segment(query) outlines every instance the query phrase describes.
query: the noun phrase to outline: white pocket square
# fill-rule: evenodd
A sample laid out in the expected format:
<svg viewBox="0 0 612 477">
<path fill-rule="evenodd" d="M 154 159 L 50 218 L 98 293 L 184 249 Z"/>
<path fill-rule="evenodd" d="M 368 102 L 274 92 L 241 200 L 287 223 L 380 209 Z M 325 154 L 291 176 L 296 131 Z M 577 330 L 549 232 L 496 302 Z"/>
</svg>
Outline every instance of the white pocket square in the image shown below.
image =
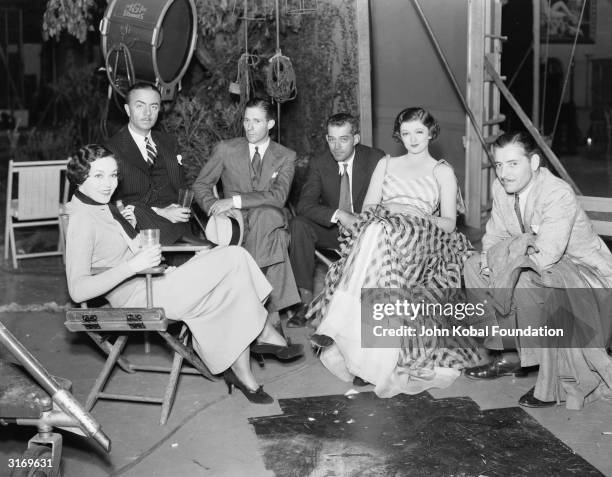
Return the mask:
<svg viewBox="0 0 612 477">
<path fill-rule="evenodd" d="M 182 166 L 182 162 L 183 158 L 181 154 L 179 154 L 176 156 L 178 164 Z"/>
<path fill-rule="evenodd" d="M 531 224 L 531 228 L 534 233 L 537 234 L 538 234 L 539 230 L 539 225 L 537 224 Z"/>
<path fill-rule="evenodd" d="M 270 178 L 275 179 L 278 175 L 278 171 L 275 171 L 272 175 L 272 177 Z"/>
</svg>

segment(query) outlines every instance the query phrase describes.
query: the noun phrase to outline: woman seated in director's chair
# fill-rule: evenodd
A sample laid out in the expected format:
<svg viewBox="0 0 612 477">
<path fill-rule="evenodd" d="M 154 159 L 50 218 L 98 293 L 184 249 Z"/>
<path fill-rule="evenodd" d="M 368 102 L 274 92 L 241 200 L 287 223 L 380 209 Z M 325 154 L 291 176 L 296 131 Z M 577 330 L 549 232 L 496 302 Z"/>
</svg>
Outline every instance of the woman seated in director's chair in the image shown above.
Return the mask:
<svg viewBox="0 0 612 477">
<path fill-rule="evenodd" d="M 194 349 L 213 374 L 222 374 L 230 390 L 234 386 L 241 390 L 250 402 L 269 403 L 274 401 L 257 382 L 251 371 L 249 351 L 253 341 L 253 352 L 257 346 L 275 350 L 279 356 L 293 358 L 302 354 L 301 345 L 288 345 L 286 341 L 267 321 L 267 312 L 263 304 L 271 292 L 271 286 L 249 254 L 242 248 L 228 245 L 201 252 L 178 268 L 170 268 L 152 279 L 153 306 L 163 308 L 168 319 L 183 321 L 191 331 Z M 112 307 L 144 307 L 146 303 L 146 286 L 144 277 L 136 275 L 139 271 L 160 265 L 161 251 L 160 246 L 149 246 L 142 248 L 132 209 L 127 207 L 121 212 L 109 202 L 117 186 L 117 163 L 111 152 L 99 145 L 88 145 L 78 150 L 69 160 L 66 174 L 77 191 L 68 205 L 69 220 L 66 243 L 66 268 L 69 292 L 73 300 L 82 302 L 104 294 Z M 92 267 L 107 267 L 104 272 L 92 276 Z"/>
</svg>

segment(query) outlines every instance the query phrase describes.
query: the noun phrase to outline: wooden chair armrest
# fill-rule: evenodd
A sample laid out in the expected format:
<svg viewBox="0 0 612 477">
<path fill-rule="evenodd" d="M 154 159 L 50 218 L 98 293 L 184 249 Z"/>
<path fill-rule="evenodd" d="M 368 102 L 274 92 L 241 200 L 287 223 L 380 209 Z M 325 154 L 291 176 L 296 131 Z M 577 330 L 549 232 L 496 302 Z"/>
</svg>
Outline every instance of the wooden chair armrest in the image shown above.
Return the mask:
<svg viewBox="0 0 612 477">
<path fill-rule="evenodd" d="M 138 275 L 146 275 L 148 274 L 155 275 L 164 274 L 166 267 L 161 265 L 155 267 L 151 267 L 143 270 L 136 273 Z M 104 272 L 110 269 L 110 267 L 91 267 L 91 275 L 96 275 Z"/>
<path fill-rule="evenodd" d="M 214 247 L 211 245 L 198 245 L 187 243 L 176 243 L 176 244 L 164 246 L 161 247 L 162 253 L 167 252 L 198 252 L 198 251 L 211 249 Z"/>
</svg>

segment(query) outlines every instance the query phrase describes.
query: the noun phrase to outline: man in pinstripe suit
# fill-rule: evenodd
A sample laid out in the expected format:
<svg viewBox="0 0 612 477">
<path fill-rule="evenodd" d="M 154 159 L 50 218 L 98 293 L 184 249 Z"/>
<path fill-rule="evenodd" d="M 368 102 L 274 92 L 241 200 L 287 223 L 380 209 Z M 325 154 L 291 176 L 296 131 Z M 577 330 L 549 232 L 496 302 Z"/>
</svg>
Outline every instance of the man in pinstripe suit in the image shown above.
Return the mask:
<svg viewBox="0 0 612 477">
<path fill-rule="evenodd" d="M 119 183 L 114 199 L 120 199 L 127 205 L 133 205 L 139 229 L 154 228 L 160 229 L 160 241 L 162 245 L 170 245 L 180 240 L 192 243 L 200 243 L 199 239 L 192 234 L 189 222 L 191 209 L 181 207 L 176 204 L 179 189 L 186 186 L 184 175 L 176 148 L 176 141 L 169 135 L 152 129 L 157 120 L 161 104 L 160 94 L 156 87 L 148 83 L 141 82 L 133 85 L 129 90 L 126 96 L 125 110 L 130 122 L 107 141 L 106 147 L 114 153 L 119 165 Z"/>
</svg>

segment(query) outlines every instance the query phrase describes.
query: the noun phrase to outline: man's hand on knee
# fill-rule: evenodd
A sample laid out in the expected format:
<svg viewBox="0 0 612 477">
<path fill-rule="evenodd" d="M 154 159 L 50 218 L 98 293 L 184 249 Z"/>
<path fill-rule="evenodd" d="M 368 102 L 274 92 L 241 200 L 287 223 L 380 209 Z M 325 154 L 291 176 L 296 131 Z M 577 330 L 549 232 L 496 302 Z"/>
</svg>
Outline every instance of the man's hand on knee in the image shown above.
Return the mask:
<svg viewBox="0 0 612 477">
<path fill-rule="evenodd" d="M 337 213 L 337 217 L 338 221 L 342 226 L 346 228 L 350 228 L 358 219 L 357 218 L 354 214 L 347 212 L 343 210 L 338 210 Z"/>
<path fill-rule="evenodd" d="M 211 207 L 209 211 L 209 215 L 215 215 L 222 214 L 234 208 L 234 203 L 232 198 L 227 198 L 225 199 L 221 199 L 216 201 Z"/>
</svg>

